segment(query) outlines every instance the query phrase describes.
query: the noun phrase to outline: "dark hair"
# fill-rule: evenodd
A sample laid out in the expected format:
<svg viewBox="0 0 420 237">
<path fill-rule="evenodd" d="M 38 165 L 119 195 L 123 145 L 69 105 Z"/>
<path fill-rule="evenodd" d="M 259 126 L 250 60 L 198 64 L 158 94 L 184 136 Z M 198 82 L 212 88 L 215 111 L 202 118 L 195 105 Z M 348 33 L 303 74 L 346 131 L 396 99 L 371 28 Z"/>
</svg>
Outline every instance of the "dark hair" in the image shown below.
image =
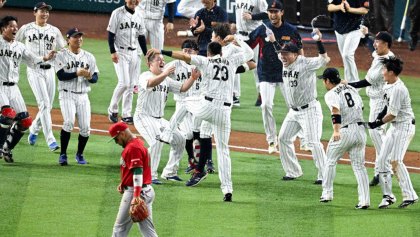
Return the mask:
<svg viewBox="0 0 420 237">
<path fill-rule="evenodd" d="M 392 57 L 379 59 L 381 60 L 381 62 L 388 71 L 393 71 L 396 76 L 398 76 L 401 72 L 403 69 L 403 61 L 396 57 L 390 56 Z"/>
<path fill-rule="evenodd" d="M 152 49 L 149 49 L 146 54 L 145 56 L 146 60 L 146 61 L 148 64 L 156 58 L 156 56 L 157 56 L 161 54 L 154 51 L 156 50 Z"/>
<path fill-rule="evenodd" d="M 210 42 L 207 47 L 208 54 L 209 52 L 212 56 L 216 55 L 221 54 L 222 50 L 222 47 L 220 43 L 216 42 Z"/>
<path fill-rule="evenodd" d="M 17 18 L 13 16 L 6 16 L 2 18 L 0 22 L 0 28 L 6 27 L 8 25 L 10 21 L 14 21 L 18 22 Z"/>
<path fill-rule="evenodd" d="M 189 48 L 197 51 L 199 50 L 198 45 L 195 40 L 190 39 L 186 39 L 188 40 L 183 41 L 181 48 L 183 49 L 185 48 Z"/>
<path fill-rule="evenodd" d="M 231 34 L 230 25 L 227 23 L 218 23 L 214 28 L 213 26 L 213 31 L 217 37 L 218 35 L 222 40 L 226 38 L 226 36 Z"/>
</svg>

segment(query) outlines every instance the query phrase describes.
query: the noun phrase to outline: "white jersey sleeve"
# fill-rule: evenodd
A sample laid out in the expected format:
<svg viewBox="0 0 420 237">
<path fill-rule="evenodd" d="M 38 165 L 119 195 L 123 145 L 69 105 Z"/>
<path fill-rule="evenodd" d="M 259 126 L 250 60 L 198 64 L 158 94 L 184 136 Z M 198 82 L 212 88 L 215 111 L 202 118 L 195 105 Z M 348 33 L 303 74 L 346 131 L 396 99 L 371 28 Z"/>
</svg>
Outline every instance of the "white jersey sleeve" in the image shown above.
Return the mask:
<svg viewBox="0 0 420 237">
<path fill-rule="evenodd" d="M 381 59 L 384 58 L 389 58 L 390 56 L 394 56 L 394 54 L 390 51 L 387 55 L 381 56 L 377 55 L 375 51 L 372 53 L 373 59 L 371 66 L 368 71 L 365 77 L 365 79 L 372 85 L 367 87 L 366 86 L 366 91 L 367 95 L 371 98 L 382 98 L 383 96 L 383 87 L 385 84 L 382 73 L 382 69 L 383 65 L 382 66 Z"/>
<path fill-rule="evenodd" d="M 398 122 L 405 121 L 410 121 L 414 118 L 414 114 L 411 105 L 411 100 L 408 89 L 402 81 L 399 78 L 394 84 L 386 85 L 385 93 L 388 100 L 388 112 L 395 116 L 394 121 Z"/>
<path fill-rule="evenodd" d="M 333 108 L 333 107 L 338 109 L 339 111 L 340 109 L 339 96 L 331 90 L 327 92 L 324 97 L 326 103 L 330 111 L 332 112 Z"/>
</svg>

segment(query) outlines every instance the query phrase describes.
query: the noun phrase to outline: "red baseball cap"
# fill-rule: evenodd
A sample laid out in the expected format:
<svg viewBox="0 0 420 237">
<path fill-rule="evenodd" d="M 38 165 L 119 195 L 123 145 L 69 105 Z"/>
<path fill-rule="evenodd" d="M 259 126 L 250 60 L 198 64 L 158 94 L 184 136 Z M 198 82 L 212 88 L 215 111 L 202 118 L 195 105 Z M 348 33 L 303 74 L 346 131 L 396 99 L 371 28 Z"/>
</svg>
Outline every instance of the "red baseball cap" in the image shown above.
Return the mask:
<svg viewBox="0 0 420 237">
<path fill-rule="evenodd" d="M 128 127 L 125 123 L 121 122 L 120 122 L 113 124 L 109 129 L 109 131 L 108 131 L 111 137 L 112 137 L 108 142 L 113 140 L 120 132 L 125 131 Z"/>
</svg>

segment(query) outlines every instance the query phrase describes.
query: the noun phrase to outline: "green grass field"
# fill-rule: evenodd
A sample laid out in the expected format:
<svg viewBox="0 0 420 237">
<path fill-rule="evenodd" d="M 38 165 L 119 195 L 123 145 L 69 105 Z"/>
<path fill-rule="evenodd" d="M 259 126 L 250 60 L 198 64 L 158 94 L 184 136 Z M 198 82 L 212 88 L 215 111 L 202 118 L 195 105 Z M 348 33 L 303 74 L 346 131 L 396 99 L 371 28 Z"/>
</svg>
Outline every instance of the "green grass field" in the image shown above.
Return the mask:
<svg viewBox="0 0 420 237">
<path fill-rule="evenodd" d="M 250 236 L 262 237 L 269 236 L 417 236 L 420 231 L 420 205 L 416 204 L 406 209 L 396 208 L 403 198 L 394 178 L 394 191 L 397 197 L 397 204 L 386 210 L 379 210 L 377 206 L 381 199 L 380 187 L 371 188 L 371 208 L 367 210 L 355 210 L 353 206 L 357 204 L 357 188 L 355 178 L 350 165 L 338 165 L 335 186 L 334 201 L 326 204 L 318 202 L 322 187 L 312 184 L 316 176 L 315 166 L 312 161 L 304 160 L 300 161 L 305 175 L 296 181 L 286 182 L 280 180 L 284 174 L 278 157 L 245 153 L 232 152 L 232 175 L 234 187 L 233 203 L 224 203 L 217 174 L 211 175 L 197 187 L 188 188 L 182 183 L 165 182 L 162 186 L 155 186 L 156 198 L 153 207 L 154 222 L 159 236 L 219 236 L 223 237 Z M 15 163 L 10 165 L 0 161 L 0 214 L 0 236 L 84 236 L 110 236 L 121 196 L 116 190 L 119 180 L 119 159 L 121 148 L 113 143 L 107 143 L 108 137 L 92 135 L 87 146 L 85 155 L 90 164 L 83 166 L 77 165 L 71 154 L 76 154 L 77 136 L 74 132 L 69 148 L 69 167 L 61 167 L 57 165 L 58 154 L 49 152 L 41 134 L 39 138 L 39 144 L 28 146 L 25 136 L 14 151 Z M 86 40 L 84 48 L 96 55 L 101 73 L 99 84 L 93 86 L 90 96 L 93 112 L 105 114 L 112 91 L 116 83 L 115 74 L 108 52 L 106 42 L 95 40 Z M 256 97 L 255 86 L 250 72 L 243 77 L 242 86 L 241 107 L 232 109 L 233 130 L 263 132 L 260 110 L 253 106 Z M 402 76 L 410 91 L 415 113 L 419 112 L 419 95 L 415 93 L 420 87 L 413 78 Z M 27 103 L 32 105 L 36 103 L 23 73 L 19 85 Z M 279 128 L 286 111 L 280 93 L 277 94 L 275 112 Z M 331 127 L 328 113 L 324 111 L 324 132 L 323 139 L 328 139 L 331 134 Z M 159 172 L 167 162 L 168 146 L 164 146 Z M 411 174 L 415 189 L 420 190 L 420 174 Z M 325 90 L 319 82 L 318 87 L 319 97 L 325 111 L 326 108 L 323 98 Z M 184 155 L 180 168 L 180 175 L 184 180 L 190 177 L 182 172 L 186 167 L 186 160 Z M 171 99 L 168 103 L 166 117 L 170 117 L 174 109 L 174 104 Z M 417 136 L 411 144 L 410 149 L 420 151 Z M 139 236 L 137 228 L 133 227 L 130 236 Z M 365 95 L 365 106 L 369 106 Z M 374 172 L 369 168 L 370 177 Z M 57 99 L 54 107 L 58 107 Z"/>
</svg>

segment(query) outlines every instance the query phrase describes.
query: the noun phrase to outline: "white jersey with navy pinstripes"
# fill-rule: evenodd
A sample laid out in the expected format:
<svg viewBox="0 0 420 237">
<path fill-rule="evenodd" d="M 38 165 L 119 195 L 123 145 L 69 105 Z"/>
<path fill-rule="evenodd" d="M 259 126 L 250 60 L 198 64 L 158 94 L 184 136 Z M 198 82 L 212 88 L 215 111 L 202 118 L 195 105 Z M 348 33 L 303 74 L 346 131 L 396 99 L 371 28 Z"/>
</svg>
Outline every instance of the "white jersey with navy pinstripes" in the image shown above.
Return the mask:
<svg viewBox="0 0 420 237">
<path fill-rule="evenodd" d="M 9 42 L 4 40 L 3 36 L 0 36 L 0 82 L 10 82 L 17 83 L 19 80 L 19 70 L 20 64 L 22 60 L 27 64 L 39 64 L 43 62 L 43 57 L 38 57 L 29 51 L 23 43 L 15 41 Z"/>
<path fill-rule="evenodd" d="M 202 56 L 196 55 L 191 55 L 191 64 L 196 65 L 202 74 L 203 81 L 201 82 L 202 94 L 211 98 L 220 100 L 228 103 L 232 103 L 233 87 L 236 70 L 244 61 L 242 54 L 236 54 L 229 56 L 229 58 L 222 57 L 218 55 L 208 58 Z"/>
<path fill-rule="evenodd" d="M 381 59 L 386 58 L 390 58 L 388 57 L 394 56 L 394 53 L 390 51 L 387 55 L 379 56 L 376 52 L 376 51 L 372 53 L 373 60 L 370 68 L 369 69 L 365 78 L 371 85 L 371 86 L 366 87 L 366 91 L 367 95 L 371 98 L 382 98 L 383 96 L 383 87 L 385 84 L 382 73 L 383 64 L 381 63 Z"/>
<path fill-rule="evenodd" d="M 153 19 L 158 20 L 163 19 L 163 16 L 165 11 L 165 7 L 167 3 L 172 3 L 176 1 L 174 0 L 142 0 L 138 7 L 142 11 L 144 19 Z"/>
<path fill-rule="evenodd" d="M 316 70 L 326 65 L 329 60 L 325 57 L 321 56 L 315 57 L 306 57 L 299 55 L 294 63 L 288 66 L 283 66 L 283 73 L 284 95 L 287 104 L 292 107 L 300 107 L 308 104 L 317 98 L 316 84 L 317 78 L 315 74 Z"/>
<path fill-rule="evenodd" d="M 341 119 L 341 125 L 344 126 L 355 123 L 359 122 L 363 122 L 363 102 L 357 90 L 353 87 L 348 85 L 343 84 L 339 84 L 333 88 L 326 93 L 324 97 L 327 105 L 332 112 L 332 106 L 340 110 Z"/>
<path fill-rule="evenodd" d="M 47 55 L 50 51 L 55 50 L 60 50 L 64 48 L 66 43 L 60 31 L 57 27 L 47 24 L 44 26 L 39 26 L 34 22 L 23 25 L 16 34 L 16 41 L 24 42 L 28 49 L 34 54 L 38 56 L 42 56 Z M 27 65 L 30 67 L 34 67 L 34 65 Z"/>
<path fill-rule="evenodd" d="M 145 35 L 145 27 L 143 19 L 141 16 L 139 11 L 135 11 L 134 14 L 129 13 L 125 8 L 125 5 L 116 9 L 112 12 L 111 16 L 107 30 L 108 31 L 116 35 L 115 40 L 115 46 L 117 50 L 121 47 L 125 49 L 129 48 L 137 48 L 138 42 L 138 35 Z"/>
<path fill-rule="evenodd" d="M 235 54 L 240 53 L 243 51 L 241 47 L 237 46 L 232 43 L 230 43 L 222 47 L 222 56 L 226 58 L 230 57 L 230 56 Z"/>
<path fill-rule="evenodd" d="M 402 80 L 398 78 L 396 82 L 392 84 L 386 84 L 384 87 L 385 98 L 388 103 L 388 107 L 387 112 L 392 114 L 392 115 L 396 116 L 392 122 L 399 122 L 410 121 L 414 119 L 414 115 L 411 104 L 411 98 L 409 92 L 407 88 Z"/>
<path fill-rule="evenodd" d="M 94 72 L 99 73 L 95 57 L 90 53 L 82 49 L 81 48 L 79 54 L 75 54 L 68 49 L 60 51 L 56 56 L 55 63 L 55 68 L 56 72 L 62 69 L 67 73 L 77 72 L 78 69 L 83 68 L 88 69 L 88 70 L 92 76 Z M 66 90 L 70 92 L 83 93 L 87 93 L 91 90 L 89 82 L 84 77 L 80 76 L 74 79 L 63 81 L 60 80 L 58 86 L 58 90 Z"/>
<path fill-rule="evenodd" d="M 151 71 L 146 71 L 141 74 L 139 80 L 139 86 L 140 88 L 137 102 L 136 113 L 145 114 L 157 118 L 163 117 L 168 95 L 169 92 L 180 93 L 182 83 L 176 81 L 168 77 L 164 80 L 158 85 L 154 87 L 147 87 L 148 80 L 156 76 Z"/>
<path fill-rule="evenodd" d="M 260 25 L 262 24 L 262 20 L 247 20 L 243 19 L 242 14 L 245 13 L 256 14 L 266 12 L 268 6 L 266 0 L 237 0 L 235 3 L 236 26 L 238 32 L 241 31 L 246 32 L 250 32 L 254 30 Z"/>
<path fill-rule="evenodd" d="M 189 79 L 190 78 L 193 66 L 188 64 L 185 62 L 181 60 L 174 60 L 165 65 L 165 69 L 167 67 L 175 66 L 175 72 L 168 76 L 172 79 L 182 83 Z M 185 92 L 177 93 L 174 94 L 174 99 L 175 101 L 179 101 L 184 99 L 187 97 L 195 96 L 199 96 L 200 94 L 200 83 L 202 79 L 201 76 L 194 82 L 190 89 Z"/>
</svg>

